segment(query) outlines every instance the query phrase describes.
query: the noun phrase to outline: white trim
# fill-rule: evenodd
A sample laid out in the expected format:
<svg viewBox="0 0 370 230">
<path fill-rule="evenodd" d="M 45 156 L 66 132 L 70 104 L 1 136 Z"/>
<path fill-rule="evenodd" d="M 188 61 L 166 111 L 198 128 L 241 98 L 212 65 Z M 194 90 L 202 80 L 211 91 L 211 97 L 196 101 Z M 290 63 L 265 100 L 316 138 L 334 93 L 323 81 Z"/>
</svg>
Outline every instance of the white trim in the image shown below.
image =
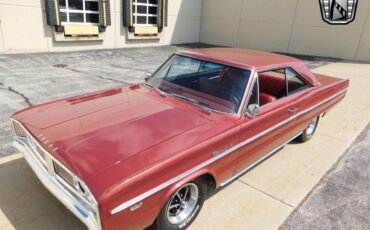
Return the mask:
<svg viewBox="0 0 370 230">
<path fill-rule="evenodd" d="M 158 17 L 158 15 L 156 14 L 149 14 L 137 13 L 133 13 L 134 16 L 138 16 L 147 17 L 145 16 L 150 17 Z"/>
<path fill-rule="evenodd" d="M 148 6 L 153 7 L 157 7 L 158 5 L 157 4 L 143 3 L 133 2 L 134 5 Z"/>
<path fill-rule="evenodd" d="M 82 10 L 73 10 L 61 9 L 60 12 L 70 13 L 74 13 L 89 14 L 97 14 L 101 13 L 99 11 L 95 11 L 85 10 L 86 11 Z"/>
<path fill-rule="evenodd" d="M 294 115 L 283 121 L 275 125 L 248 139 L 247 139 L 240 143 L 230 148 L 218 155 L 213 157 L 206 161 L 165 182 L 130 200 L 119 205 L 115 208 L 110 211 L 111 215 L 113 215 L 124 210 L 133 205 L 139 202 L 156 193 L 169 186 L 194 173 L 200 169 L 212 163 L 242 147 L 248 144 L 272 131 L 294 119 L 310 111 L 315 109 L 320 106 L 346 92 L 348 90 L 345 89 L 329 97 L 315 105 Z"/>
<path fill-rule="evenodd" d="M 299 133 L 290 138 L 285 142 L 272 150 L 264 156 L 250 165 L 245 168 L 241 171 L 236 174 L 223 182 L 220 185 L 221 187 L 226 185 L 253 168 L 266 159 L 271 156 L 284 146 L 302 134 L 302 132 L 299 132 Z"/>
</svg>

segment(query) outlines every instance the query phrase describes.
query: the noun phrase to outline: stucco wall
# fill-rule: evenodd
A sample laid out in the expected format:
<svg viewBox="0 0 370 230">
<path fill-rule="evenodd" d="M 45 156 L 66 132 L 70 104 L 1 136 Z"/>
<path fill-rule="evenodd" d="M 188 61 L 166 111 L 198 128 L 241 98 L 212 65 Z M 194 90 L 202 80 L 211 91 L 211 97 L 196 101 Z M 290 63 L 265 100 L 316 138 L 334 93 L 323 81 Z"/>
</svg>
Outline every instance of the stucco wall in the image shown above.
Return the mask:
<svg viewBox="0 0 370 230">
<path fill-rule="evenodd" d="M 122 20 L 122 0 L 111 0 L 111 15 L 112 25 L 107 28 L 102 41 L 55 42 L 53 38 L 52 27 L 47 25 L 44 7 L 44 0 L 0 0 L 0 53 L 48 52 L 78 50 L 91 49 L 100 49 L 130 47 L 141 46 L 151 46 L 195 42 L 199 42 L 199 37 L 201 10 L 201 0 L 169 0 L 168 13 L 168 26 L 163 29 L 160 40 L 126 40 L 126 29 L 123 25 Z"/>
<path fill-rule="evenodd" d="M 347 25 L 336 26 L 330 25 L 322 21 L 318 0 L 230 0 L 226 1 L 222 0 L 203 0 L 201 26 L 200 41 L 206 43 L 218 45 L 257 49 L 264 50 L 291 53 L 341 58 L 349 60 L 353 60 L 370 61 L 370 0 L 359 0 L 355 21 Z"/>
</svg>

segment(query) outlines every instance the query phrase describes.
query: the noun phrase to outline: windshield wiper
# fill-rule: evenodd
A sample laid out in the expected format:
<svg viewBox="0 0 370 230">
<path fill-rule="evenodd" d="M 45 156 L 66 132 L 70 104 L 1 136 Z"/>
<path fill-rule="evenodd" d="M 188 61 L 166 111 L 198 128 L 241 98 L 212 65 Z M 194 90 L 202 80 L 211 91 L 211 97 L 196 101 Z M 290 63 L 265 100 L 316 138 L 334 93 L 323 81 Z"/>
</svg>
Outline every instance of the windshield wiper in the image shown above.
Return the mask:
<svg viewBox="0 0 370 230">
<path fill-rule="evenodd" d="M 168 95 L 173 96 L 181 99 L 192 103 L 200 106 L 203 107 L 209 108 L 210 106 L 207 104 L 194 99 L 190 98 L 177 94 L 172 93 Z"/>
<path fill-rule="evenodd" d="M 145 85 L 153 89 L 159 93 L 159 94 L 164 95 L 168 95 L 168 93 L 163 91 L 158 88 L 147 83 L 144 83 Z"/>
</svg>

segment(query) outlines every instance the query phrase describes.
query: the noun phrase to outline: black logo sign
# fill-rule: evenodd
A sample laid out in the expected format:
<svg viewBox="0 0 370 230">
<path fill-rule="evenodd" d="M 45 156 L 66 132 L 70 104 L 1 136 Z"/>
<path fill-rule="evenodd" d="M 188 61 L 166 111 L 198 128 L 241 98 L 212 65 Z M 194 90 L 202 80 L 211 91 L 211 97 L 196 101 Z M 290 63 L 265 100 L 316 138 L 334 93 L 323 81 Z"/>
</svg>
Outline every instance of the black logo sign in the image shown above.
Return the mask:
<svg viewBox="0 0 370 230">
<path fill-rule="evenodd" d="M 355 18 L 358 0 L 319 0 L 321 10 L 321 14 L 324 21 L 330 24 L 339 25 L 347 24 L 353 21 Z"/>
</svg>

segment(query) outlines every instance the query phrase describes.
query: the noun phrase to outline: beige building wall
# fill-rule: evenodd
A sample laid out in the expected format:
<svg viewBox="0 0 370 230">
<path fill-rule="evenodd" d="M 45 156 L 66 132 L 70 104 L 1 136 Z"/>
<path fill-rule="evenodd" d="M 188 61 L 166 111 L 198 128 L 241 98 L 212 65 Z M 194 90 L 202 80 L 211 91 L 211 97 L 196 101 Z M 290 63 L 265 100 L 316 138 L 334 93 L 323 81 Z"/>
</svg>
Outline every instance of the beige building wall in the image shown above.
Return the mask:
<svg viewBox="0 0 370 230">
<path fill-rule="evenodd" d="M 122 0 L 111 0 L 111 17 L 112 25 L 107 28 L 103 40 L 93 41 L 54 41 L 53 34 L 53 27 L 47 25 L 44 4 L 44 0 L 0 0 L 0 53 L 50 52 L 92 49 L 100 49 L 145 46 L 153 46 L 182 43 L 199 42 L 199 36 L 201 12 L 201 0 L 169 0 L 168 13 L 168 26 L 164 28 L 159 40 L 127 40 L 126 27 L 123 27 L 122 5 Z"/>
<path fill-rule="evenodd" d="M 200 41 L 206 43 L 218 45 L 257 49 L 280 52 L 332 57 L 340 58 L 350 60 L 370 61 L 370 0 L 359 0 L 355 21 L 347 25 L 330 25 L 324 22 L 322 19 L 318 0 L 230 0 L 226 1 L 222 0 L 203 0 L 200 36 Z"/>
</svg>

